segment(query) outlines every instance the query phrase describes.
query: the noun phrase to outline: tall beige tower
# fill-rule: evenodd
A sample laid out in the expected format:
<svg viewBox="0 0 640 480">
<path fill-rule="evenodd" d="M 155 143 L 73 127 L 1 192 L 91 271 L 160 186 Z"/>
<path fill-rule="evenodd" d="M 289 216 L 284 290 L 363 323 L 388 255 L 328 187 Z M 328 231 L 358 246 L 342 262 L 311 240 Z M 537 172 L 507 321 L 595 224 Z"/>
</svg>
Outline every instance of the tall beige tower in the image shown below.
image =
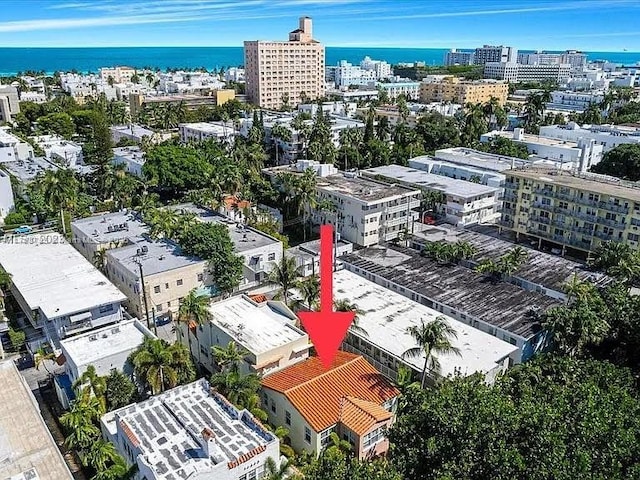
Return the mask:
<svg viewBox="0 0 640 480">
<path fill-rule="evenodd" d="M 289 33 L 289 41 L 244 41 L 246 92 L 249 101 L 263 108 L 278 109 L 286 104 L 293 107 L 305 99 L 315 99 L 325 95 L 325 57 L 324 46 L 312 37 L 312 18 L 302 16 L 299 20 L 299 28 Z"/>
</svg>

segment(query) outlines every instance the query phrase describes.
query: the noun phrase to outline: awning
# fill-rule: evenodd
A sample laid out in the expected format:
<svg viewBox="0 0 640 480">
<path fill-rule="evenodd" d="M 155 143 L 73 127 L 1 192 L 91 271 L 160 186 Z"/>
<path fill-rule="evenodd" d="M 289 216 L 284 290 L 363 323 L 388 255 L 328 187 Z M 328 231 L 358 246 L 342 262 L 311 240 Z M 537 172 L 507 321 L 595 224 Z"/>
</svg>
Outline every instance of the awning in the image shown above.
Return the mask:
<svg viewBox="0 0 640 480">
<path fill-rule="evenodd" d="M 71 322 L 75 323 L 90 319 L 92 318 L 92 316 L 91 312 L 83 312 L 83 313 L 72 315 L 69 317 Z"/>
</svg>

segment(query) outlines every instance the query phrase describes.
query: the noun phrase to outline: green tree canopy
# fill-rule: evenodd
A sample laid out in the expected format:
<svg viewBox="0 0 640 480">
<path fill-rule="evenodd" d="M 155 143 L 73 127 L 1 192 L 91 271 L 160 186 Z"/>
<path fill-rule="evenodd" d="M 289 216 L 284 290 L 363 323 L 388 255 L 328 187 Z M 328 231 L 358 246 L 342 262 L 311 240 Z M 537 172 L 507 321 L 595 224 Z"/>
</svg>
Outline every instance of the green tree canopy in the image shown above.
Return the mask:
<svg viewBox="0 0 640 480">
<path fill-rule="evenodd" d="M 591 168 L 591 172 L 605 174 L 632 181 L 640 181 L 640 144 L 622 144 L 605 153 L 602 160 Z"/>
<path fill-rule="evenodd" d="M 64 113 L 52 113 L 38 118 L 37 123 L 38 132 L 44 134 L 53 134 L 62 136 L 66 139 L 70 139 L 75 133 L 75 126 L 72 118 L 69 114 L 62 112 Z"/>
<path fill-rule="evenodd" d="M 212 167 L 195 148 L 188 146 L 166 145 L 159 145 L 148 150 L 146 154 L 146 161 L 143 167 L 143 173 L 148 182 L 159 190 L 175 198 L 184 194 L 189 190 L 204 188 L 209 186 L 209 179 L 213 171 Z"/>
</svg>

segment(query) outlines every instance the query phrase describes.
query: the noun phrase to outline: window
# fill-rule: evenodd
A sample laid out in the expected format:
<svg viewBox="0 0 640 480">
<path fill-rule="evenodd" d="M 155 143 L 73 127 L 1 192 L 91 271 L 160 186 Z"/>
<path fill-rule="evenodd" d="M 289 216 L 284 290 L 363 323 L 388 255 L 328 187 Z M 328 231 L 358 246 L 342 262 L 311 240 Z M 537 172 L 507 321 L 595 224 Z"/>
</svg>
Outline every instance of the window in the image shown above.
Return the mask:
<svg viewBox="0 0 640 480">
<path fill-rule="evenodd" d="M 113 311 L 114 308 L 112 303 L 108 305 L 104 305 L 99 307 L 99 313 L 107 313 Z"/>
<path fill-rule="evenodd" d="M 183 281 L 182 279 L 178 279 L 176 282 L 177 287 L 178 286 L 182 286 L 183 285 Z"/>
<path fill-rule="evenodd" d="M 160 293 L 160 286 L 158 285 L 156 286 L 154 286 L 154 292 L 156 293 Z"/>
<path fill-rule="evenodd" d="M 274 413 L 276 413 L 276 405 L 274 400 L 272 398 L 271 403 L 271 411 Z"/>
<path fill-rule="evenodd" d="M 165 283 L 165 289 L 169 289 L 169 284 L 167 283 Z"/>
<path fill-rule="evenodd" d="M 276 257 L 275 253 L 269 253 L 268 256 L 268 261 L 275 261 L 275 257 Z"/>
<path fill-rule="evenodd" d="M 285 411 L 285 423 L 290 426 L 291 424 L 291 413 L 289 411 Z"/>
<path fill-rule="evenodd" d="M 329 444 L 330 440 L 330 435 L 333 431 L 335 427 L 331 427 L 325 430 L 326 431 L 321 432 L 320 436 L 321 444 L 321 448 L 325 447 Z"/>
<path fill-rule="evenodd" d="M 197 276 L 197 281 L 201 282 L 202 280 L 203 282 L 204 277 L 203 273 L 199 273 Z"/>
<path fill-rule="evenodd" d="M 160 310 L 161 312 L 163 308 L 162 304 L 157 304 L 156 307 L 156 311 L 160 312 Z"/>
<path fill-rule="evenodd" d="M 369 433 L 364 436 L 363 443 L 363 449 L 366 449 L 376 444 L 384 439 L 384 427 L 378 427 L 378 428 Z"/>
<path fill-rule="evenodd" d="M 629 233 L 628 236 L 628 240 L 636 242 L 639 240 L 639 236 L 640 235 L 636 234 Z"/>
<path fill-rule="evenodd" d="M 309 428 L 305 426 L 305 442 L 309 444 L 311 443 L 311 432 Z"/>
</svg>

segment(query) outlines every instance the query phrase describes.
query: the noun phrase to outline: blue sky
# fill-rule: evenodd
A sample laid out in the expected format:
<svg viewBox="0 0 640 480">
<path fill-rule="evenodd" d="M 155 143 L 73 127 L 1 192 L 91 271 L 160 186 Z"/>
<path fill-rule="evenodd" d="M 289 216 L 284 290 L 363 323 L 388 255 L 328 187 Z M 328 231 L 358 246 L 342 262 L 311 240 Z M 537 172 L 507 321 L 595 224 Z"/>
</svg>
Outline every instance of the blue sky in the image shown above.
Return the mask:
<svg viewBox="0 0 640 480">
<path fill-rule="evenodd" d="M 298 16 L 308 15 L 314 18 L 314 36 L 328 46 L 359 46 L 449 48 L 473 48 L 484 43 L 512 45 L 521 49 L 558 49 L 575 48 L 590 51 L 640 51 L 640 0 L 525 0 L 520 2 L 499 0 L 184 0 L 3 0 L 0 4 L 0 46 L 239 46 L 247 39 L 285 39 L 288 31 L 296 28 Z"/>
</svg>

